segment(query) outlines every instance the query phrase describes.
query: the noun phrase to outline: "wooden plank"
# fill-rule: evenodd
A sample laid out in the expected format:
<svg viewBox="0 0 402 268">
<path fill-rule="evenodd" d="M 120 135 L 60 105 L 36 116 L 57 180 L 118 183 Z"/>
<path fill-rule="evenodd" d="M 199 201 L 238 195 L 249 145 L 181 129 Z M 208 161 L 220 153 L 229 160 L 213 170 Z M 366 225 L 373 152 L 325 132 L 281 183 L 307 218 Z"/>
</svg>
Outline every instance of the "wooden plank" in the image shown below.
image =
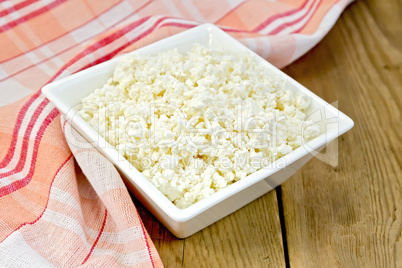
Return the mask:
<svg viewBox="0 0 402 268">
<path fill-rule="evenodd" d="M 308 54 L 285 70 L 288 74 L 325 99 L 331 102 L 338 100 L 340 109 L 355 121 L 355 128 L 339 139 L 339 166 L 331 167 L 315 158 L 282 186 L 282 196 L 290 267 L 402 267 L 402 176 L 401 172 L 402 134 L 401 110 L 402 78 L 402 49 L 400 41 L 400 24 L 396 27 L 392 24 L 400 14 L 390 9 L 401 10 L 401 1 L 373 1 L 357 1 L 348 8 L 326 38 Z M 388 11 L 383 8 L 379 11 L 369 9 L 385 4 Z M 390 15 L 372 18 L 374 13 Z M 387 31 L 381 30 L 388 25 Z"/>
<path fill-rule="evenodd" d="M 277 199 L 275 190 L 263 196 L 234 213 L 228 216 L 207 228 L 186 239 L 185 238 L 184 257 L 184 267 L 285 267 L 285 263 Z"/>
<path fill-rule="evenodd" d="M 369 11 L 375 21 L 375 23 L 393 47 L 402 51 L 402 26 L 402 2 L 397 0 L 386 1 L 372 0 L 367 0 L 366 3 L 369 9 Z"/>
<path fill-rule="evenodd" d="M 133 195 L 132 198 L 146 228 L 152 239 L 165 267 L 281 267 L 285 267 L 284 251 L 282 241 L 282 237 L 276 193 L 274 190 L 214 224 L 186 239 L 179 239 L 173 236 Z"/>
</svg>

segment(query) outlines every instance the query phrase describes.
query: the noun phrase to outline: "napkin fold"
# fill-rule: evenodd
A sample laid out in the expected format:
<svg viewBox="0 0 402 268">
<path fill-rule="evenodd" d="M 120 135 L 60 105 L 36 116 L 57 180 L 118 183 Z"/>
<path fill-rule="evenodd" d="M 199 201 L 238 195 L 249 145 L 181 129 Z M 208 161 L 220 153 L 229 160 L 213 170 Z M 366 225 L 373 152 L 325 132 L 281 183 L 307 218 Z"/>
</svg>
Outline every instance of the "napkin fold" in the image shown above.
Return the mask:
<svg viewBox="0 0 402 268">
<path fill-rule="evenodd" d="M 88 145 L 59 112 L 39 91 L 47 83 L 107 60 L 119 54 L 133 50 L 163 38 L 206 22 L 214 23 L 260 55 L 278 67 L 283 67 L 300 57 L 320 41 L 331 28 L 351 0 L 285 0 L 279 1 L 207 0 L 203 1 L 143 0 L 133 1 L 55 0 L 47 1 L 26 0 L 0 2 L 0 154 L 0 267 L 11 267 L 85 266 L 114 267 L 123 266 L 138 267 L 162 267 L 162 262 L 115 167 L 94 148 Z"/>
</svg>

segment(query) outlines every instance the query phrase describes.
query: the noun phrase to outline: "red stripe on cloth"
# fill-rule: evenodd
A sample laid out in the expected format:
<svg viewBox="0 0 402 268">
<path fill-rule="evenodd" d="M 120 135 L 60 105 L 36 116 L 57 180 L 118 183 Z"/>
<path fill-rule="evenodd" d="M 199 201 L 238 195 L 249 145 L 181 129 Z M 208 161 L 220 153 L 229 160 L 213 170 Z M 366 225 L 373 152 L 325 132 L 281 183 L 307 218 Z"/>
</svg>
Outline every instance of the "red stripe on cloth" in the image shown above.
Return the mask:
<svg viewBox="0 0 402 268">
<path fill-rule="evenodd" d="M 299 33 L 308 23 L 309 22 L 311 21 L 311 18 L 315 15 L 313 14 L 301 27 L 292 33 Z M 322 2 L 322 0 L 319 0 L 319 2 L 315 9 L 313 13 L 314 13 L 318 10 L 319 7 Z"/>
<path fill-rule="evenodd" d="M 126 43 L 110 53 L 88 64 L 79 70 L 80 71 L 87 68 L 95 65 L 110 59 L 125 48 L 134 43 L 140 40 L 148 35 L 154 31 L 157 27 L 159 23 L 168 18 L 160 18 L 152 25 L 153 26 L 132 40 Z M 111 40 L 114 41 L 118 39 L 118 38 Z"/>
<path fill-rule="evenodd" d="M 298 12 L 304 8 L 307 4 L 309 1 L 310 0 L 306 0 L 301 7 L 283 13 L 277 14 L 269 18 L 258 26 L 252 31 L 257 32 L 263 29 L 274 21 L 282 17 L 288 16 Z"/>
<path fill-rule="evenodd" d="M 155 22 L 153 26 L 149 29 L 132 40 L 123 45 L 119 47 L 115 50 L 104 56 L 90 63 L 83 67 L 78 71 L 80 71 L 100 63 L 110 59 L 127 47 L 132 44 L 139 41 L 147 36 L 152 33 L 155 29 L 164 27 L 168 26 L 172 26 L 186 28 L 191 28 L 196 26 L 198 26 L 193 24 L 177 23 L 166 23 L 162 25 L 158 25 L 165 20 L 171 18 L 169 17 L 164 17 L 166 18 L 162 18 Z"/>
<path fill-rule="evenodd" d="M 31 4 L 36 2 L 40 0 L 28 0 L 17 4 L 14 6 L 4 10 L 0 11 L 0 17 L 2 17 L 12 13 L 27 6 L 31 5 Z"/>
<path fill-rule="evenodd" d="M 295 20 L 290 22 L 286 22 L 283 24 L 274 29 L 267 34 L 269 35 L 273 35 L 277 34 L 282 31 L 282 30 L 295 24 L 299 22 L 305 18 L 305 17 L 309 15 L 310 11 L 313 9 L 315 4 L 318 0 L 313 0 L 312 4 L 307 11 L 303 16 Z"/>
<path fill-rule="evenodd" d="M 44 99 L 37 108 L 33 114 L 25 132 L 23 138 L 23 143 L 21 149 L 21 155 L 19 156 L 19 160 L 15 168 L 5 173 L 0 174 L 0 179 L 11 175 L 21 171 L 23 169 L 27 155 L 27 154 L 31 133 L 36 122 L 42 112 L 46 106 L 49 102 L 49 100 L 48 99 Z M 15 149 L 13 153 L 9 158 L 4 158 L 5 162 L 10 162 L 12 158 L 14 155 Z"/>
<path fill-rule="evenodd" d="M 231 32 L 246 33 L 255 34 L 255 31 L 251 30 L 252 31 L 247 30 L 243 30 L 231 28 L 226 26 L 219 26 L 220 28 L 221 29 L 226 32 Z"/>
<path fill-rule="evenodd" d="M 20 180 L 16 181 L 15 181 L 9 185 L 0 188 L 0 197 L 10 194 L 27 185 L 31 180 L 35 171 L 37 155 L 39 150 L 39 146 L 44 133 L 49 124 L 59 115 L 59 112 L 55 107 L 48 115 L 41 126 L 36 136 L 35 141 L 32 160 L 31 159 L 31 164 L 30 169 L 26 177 Z"/>
<path fill-rule="evenodd" d="M 95 241 L 90 250 L 90 251 L 84 260 L 81 265 L 83 265 L 89 258 L 97 244 L 104 230 L 106 222 L 107 216 L 107 209 L 105 209 L 104 219 L 102 224 L 101 229 Z"/>
<path fill-rule="evenodd" d="M 10 146 L 7 153 L 5 157 L 0 164 L 0 168 L 6 167 L 5 166 L 9 163 L 13 156 L 14 155 L 16 143 L 17 143 L 18 133 L 21 127 L 21 125 L 27 111 L 34 101 L 40 96 L 41 92 L 39 91 L 32 95 L 29 99 L 23 106 L 19 112 L 16 123 L 13 130 L 12 139 Z"/>
<path fill-rule="evenodd" d="M 149 256 L 151 261 L 152 267 L 155 268 L 155 266 L 151 251 L 150 246 L 150 244 L 147 238 L 146 231 L 141 218 L 136 208 L 134 208 L 137 214 L 141 227 L 143 235 L 145 240 L 148 253 Z"/>
<path fill-rule="evenodd" d="M 139 41 L 147 36 L 152 33 L 155 29 L 160 28 L 162 28 L 168 26 L 172 26 L 184 28 L 188 29 L 196 26 L 198 26 L 193 24 L 177 23 L 166 23 L 160 26 L 156 24 L 158 24 L 158 22 L 156 22 L 151 29 L 150 29 L 143 33 L 139 36 L 120 47 L 108 54 L 88 64 L 79 70 L 80 71 L 100 63 L 110 59 L 127 47 L 132 44 Z M 164 20 L 168 18 L 165 18 L 161 20 Z"/>
<path fill-rule="evenodd" d="M 65 126 L 68 121 L 66 120 L 65 120 L 62 126 L 62 131 L 65 132 Z"/>
<path fill-rule="evenodd" d="M 127 33 L 146 22 L 150 17 L 145 17 L 115 32 L 110 35 L 109 35 L 97 42 L 93 44 L 78 54 L 61 68 L 58 71 L 48 83 L 53 81 L 56 78 L 64 71 L 69 67 L 82 58 L 99 49 L 100 49 L 105 46 L 117 39 L 123 36 Z"/>
<path fill-rule="evenodd" d="M 82 27 L 87 24 L 98 18 L 98 17 L 111 9 L 121 2 L 123 0 L 120 0 L 120 1 L 110 7 L 101 13 L 97 15 L 90 20 L 83 24 L 71 29 L 70 30 L 65 32 L 61 35 L 51 39 L 37 46 L 25 51 L 22 51 L 21 53 L 14 56 L 10 58 L 0 61 L 0 63 L 6 62 L 11 60 L 21 55 L 29 52 L 39 48 L 59 38 L 64 36 L 81 27 Z M 39 64 L 41 62 L 37 63 L 30 66 L 35 66 Z M 11 75 L 10 76 L 17 74 L 15 73 Z M 2 80 L 0 80 L 0 82 L 4 80 L 6 80 L 4 79 Z M 84 40 L 85 41 L 89 39 Z"/>
<path fill-rule="evenodd" d="M 60 51 L 52 56 L 42 60 L 34 64 L 32 64 L 14 73 L 10 74 L 6 77 L 0 80 L 0 82 L 4 81 L 20 73 L 38 65 L 51 59 L 81 44 L 77 43 L 73 45 Z M 113 6 L 106 10 L 102 13 L 96 16 L 92 19 L 86 23 L 75 28 L 59 36 L 44 43 L 39 46 L 26 51 L 11 58 L 1 61 L 0 62 L 1 63 L 9 61 L 19 56 L 23 53 L 26 53 L 41 47 L 55 40 L 56 39 L 60 38 L 69 33 L 91 22 L 96 19 L 102 14 L 106 13 L 110 9 L 114 7 L 115 6 Z M 137 12 L 144 8 L 152 2 L 155 0 L 152 0 L 135 10 L 125 17 L 121 18 L 121 19 L 109 27 L 104 29 L 104 31 L 106 31 L 112 28 L 120 23 Z M 85 39 L 81 42 L 84 42 L 89 40 L 94 37 L 92 36 Z"/>
<path fill-rule="evenodd" d="M 3 32 L 13 28 L 14 27 L 18 25 L 42 14 L 58 6 L 67 0 L 57 0 L 46 6 L 32 12 L 22 17 L 8 23 L 0 27 L 0 32 Z"/>
<path fill-rule="evenodd" d="M 16 231 L 27 225 L 32 225 L 36 223 L 43 215 L 47 208 L 49 204 L 49 198 L 53 183 L 56 177 L 60 171 L 68 162 L 73 156 L 73 154 L 70 154 L 70 155 L 62 164 L 57 170 L 50 184 L 49 190 L 48 193 L 48 198 L 47 202 L 43 211 L 39 216 L 38 218 L 33 221 L 23 223 L 12 232 L 8 235 L 2 240 L 0 242 L 1 243 L 10 235 Z"/>
</svg>

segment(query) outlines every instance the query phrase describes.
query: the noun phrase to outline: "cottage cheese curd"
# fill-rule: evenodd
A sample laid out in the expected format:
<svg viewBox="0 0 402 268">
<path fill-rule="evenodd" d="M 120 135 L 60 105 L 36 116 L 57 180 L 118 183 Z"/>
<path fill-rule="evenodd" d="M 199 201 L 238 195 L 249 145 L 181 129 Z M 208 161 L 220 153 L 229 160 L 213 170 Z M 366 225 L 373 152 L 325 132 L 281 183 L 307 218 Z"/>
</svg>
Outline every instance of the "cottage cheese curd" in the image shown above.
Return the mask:
<svg viewBox="0 0 402 268">
<path fill-rule="evenodd" d="M 319 126 L 306 119 L 305 111 L 309 106 L 309 99 L 302 95 L 296 95 L 285 87 L 282 81 L 274 80 L 269 77 L 265 68 L 250 54 L 237 54 L 206 48 L 195 44 L 191 51 L 181 55 L 176 49 L 153 56 L 143 56 L 136 54 L 124 57 L 116 68 L 113 75 L 103 87 L 99 88 L 82 100 L 81 117 L 93 127 L 172 202 L 179 208 L 185 208 L 260 169 L 289 153 L 320 134 Z"/>
</svg>

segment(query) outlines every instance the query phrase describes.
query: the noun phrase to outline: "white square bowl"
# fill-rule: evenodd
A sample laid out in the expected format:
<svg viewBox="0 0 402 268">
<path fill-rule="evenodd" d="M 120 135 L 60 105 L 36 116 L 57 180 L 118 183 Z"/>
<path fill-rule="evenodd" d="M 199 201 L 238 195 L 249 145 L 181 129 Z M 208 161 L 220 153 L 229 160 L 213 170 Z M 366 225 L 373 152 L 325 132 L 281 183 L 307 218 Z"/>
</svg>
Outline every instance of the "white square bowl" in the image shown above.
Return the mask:
<svg viewBox="0 0 402 268">
<path fill-rule="evenodd" d="M 113 71 L 119 60 L 115 58 L 44 86 L 42 92 L 67 118 L 74 128 L 89 141 L 94 142 L 97 149 L 113 163 L 122 174 L 127 186 L 135 195 L 174 235 L 180 238 L 187 237 L 217 221 L 259 197 L 284 182 L 330 142 L 353 127 L 354 123 L 351 119 L 269 63 L 257 56 L 260 61 L 266 66 L 268 76 L 284 80 L 288 89 L 307 95 L 311 100 L 311 106 L 307 112 L 311 119 L 319 124 L 324 132 L 320 136 L 302 146 L 268 166 L 258 171 L 185 209 L 179 209 L 126 160 L 91 127 L 81 118 L 76 116 L 76 110 L 82 98 L 90 94 L 93 90 L 102 86 L 112 75 Z M 136 51 L 144 55 L 153 55 L 160 52 L 176 48 L 181 52 L 185 52 L 191 49 L 193 44 L 197 43 L 207 47 L 223 49 L 230 51 L 256 54 L 212 24 L 205 24 L 153 43 Z"/>
</svg>

